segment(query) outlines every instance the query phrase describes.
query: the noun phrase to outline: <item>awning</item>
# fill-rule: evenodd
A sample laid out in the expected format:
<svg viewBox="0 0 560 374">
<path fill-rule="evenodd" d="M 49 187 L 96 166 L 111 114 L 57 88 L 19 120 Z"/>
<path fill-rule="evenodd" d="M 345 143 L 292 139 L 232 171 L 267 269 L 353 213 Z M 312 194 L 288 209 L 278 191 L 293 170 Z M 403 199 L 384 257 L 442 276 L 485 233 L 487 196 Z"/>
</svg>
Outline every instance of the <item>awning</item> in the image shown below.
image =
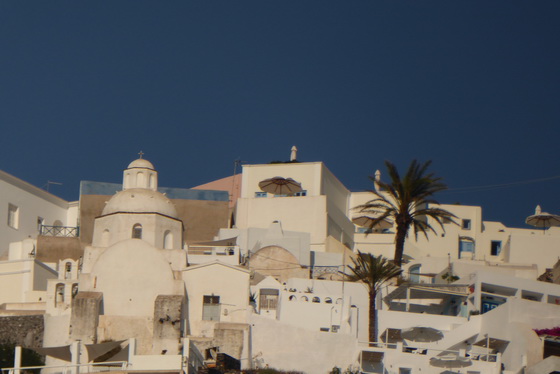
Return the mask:
<svg viewBox="0 0 560 374">
<path fill-rule="evenodd" d="M 223 239 L 215 241 L 199 242 L 194 243 L 190 243 L 189 245 L 194 247 L 199 246 L 220 247 L 236 246 L 237 244 L 237 236 L 231 238 Z"/>
<path fill-rule="evenodd" d="M 389 328 L 388 327 L 382 335 L 381 334 L 381 339 L 386 343 L 395 343 L 400 342 L 403 340 L 401 334 L 401 329 Z"/>
<path fill-rule="evenodd" d="M 490 337 L 489 338 L 483 337 L 485 338 L 481 339 L 475 343 L 473 345 L 487 348 L 494 350 L 494 349 L 498 350 L 499 349 L 505 345 L 509 344 L 509 341 L 499 339 Z M 487 346 L 487 341 L 488 343 L 488 347 Z"/>
<path fill-rule="evenodd" d="M 114 349 L 122 344 L 125 340 L 110 342 L 96 344 L 86 344 L 85 346 L 88 353 L 88 358 L 90 362 L 103 355 Z"/>
<path fill-rule="evenodd" d="M 70 345 L 65 345 L 67 346 L 49 347 L 37 348 L 33 348 L 33 350 L 42 355 L 49 356 L 62 360 L 66 361 L 71 362 L 71 356 Z"/>
<path fill-rule="evenodd" d="M 384 356 L 384 352 L 361 351 L 362 357 L 362 363 L 373 363 L 382 362 Z"/>
<path fill-rule="evenodd" d="M 117 361 L 128 361 L 129 357 L 129 346 L 127 345 L 115 355 L 111 357 L 104 361 L 114 362 Z"/>
</svg>

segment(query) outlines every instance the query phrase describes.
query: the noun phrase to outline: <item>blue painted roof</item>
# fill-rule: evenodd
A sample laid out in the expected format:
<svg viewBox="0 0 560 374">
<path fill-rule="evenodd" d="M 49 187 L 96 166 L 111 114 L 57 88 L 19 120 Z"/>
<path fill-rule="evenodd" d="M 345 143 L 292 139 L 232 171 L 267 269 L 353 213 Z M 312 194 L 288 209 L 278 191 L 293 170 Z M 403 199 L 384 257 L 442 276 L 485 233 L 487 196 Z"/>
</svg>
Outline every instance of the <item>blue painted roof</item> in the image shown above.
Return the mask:
<svg viewBox="0 0 560 374">
<path fill-rule="evenodd" d="M 200 200 L 209 201 L 229 201 L 229 193 L 226 191 L 204 190 L 200 190 L 181 188 L 159 187 L 158 191 L 164 194 L 170 199 Z M 80 181 L 80 195 L 112 195 L 122 190 L 122 184 L 88 181 Z"/>
</svg>

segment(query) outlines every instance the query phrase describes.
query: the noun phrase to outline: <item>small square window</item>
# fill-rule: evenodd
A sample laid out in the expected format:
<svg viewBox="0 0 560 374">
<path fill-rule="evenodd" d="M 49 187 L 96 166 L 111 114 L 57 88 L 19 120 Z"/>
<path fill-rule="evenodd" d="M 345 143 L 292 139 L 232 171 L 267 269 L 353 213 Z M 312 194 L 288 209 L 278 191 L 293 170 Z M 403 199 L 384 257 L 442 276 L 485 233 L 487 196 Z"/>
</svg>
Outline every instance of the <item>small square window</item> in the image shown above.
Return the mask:
<svg viewBox="0 0 560 374">
<path fill-rule="evenodd" d="M 471 228 L 471 220 L 469 219 L 463 219 L 462 222 L 462 228 L 466 230 L 470 230 Z"/>
<path fill-rule="evenodd" d="M 301 190 L 303 191 L 297 192 L 293 195 L 295 196 L 305 196 L 307 195 L 307 191 L 305 190 Z"/>
<path fill-rule="evenodd" d="M 260 192 L 255 192 L 255 197 L 258 198 L 264 198 L 262 197 L 266 198 L 267 196 L 267 192 L 262 192 L 258 191 Z"/>
<path fill-rule="evenodd" d="M 9 227 L 16 229 L 18 229 L 19 223 L 19 208 L 13 204 L 9 204 L 8 209 L 8 216 L 7 223 Z"/>
<path fill-rule="evenodd" d="M 493 256 L 497 256 L 500 254 L 501 250 L 502 242 L 500 241 L 491 241 L 491 255 Z"/>
</svg>

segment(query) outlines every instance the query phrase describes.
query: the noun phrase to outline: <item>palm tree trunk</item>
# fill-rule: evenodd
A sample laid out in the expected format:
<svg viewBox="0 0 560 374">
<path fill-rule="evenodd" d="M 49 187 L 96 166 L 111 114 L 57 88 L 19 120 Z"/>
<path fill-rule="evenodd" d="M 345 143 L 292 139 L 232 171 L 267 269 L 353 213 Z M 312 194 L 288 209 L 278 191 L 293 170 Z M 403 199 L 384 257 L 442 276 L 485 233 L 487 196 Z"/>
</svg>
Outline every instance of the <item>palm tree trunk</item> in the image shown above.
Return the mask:
<svg viewBox="0 0 560 374">
<path fill-rule="evenodd" d="M 371 343 L 378 341 L 377 340 L 377 311 L 375 307 L 376 306 L 376 302 L 377 290 L 371 290 L 369 294 L 369 334 L 368 338 L 370 347 L 375 345 Z"/>
<path fill-rule="evenodd" d="M 394 261 L 393 259 L 394 264 L 400 268 L 402 264 L 402 259 L 404 251 L 404 247 L 406 236 L 408 229 L 408 227 L 404 225 L 397 225 L 397 231 L 395 241 L 395 248 Z"/>
</svg>

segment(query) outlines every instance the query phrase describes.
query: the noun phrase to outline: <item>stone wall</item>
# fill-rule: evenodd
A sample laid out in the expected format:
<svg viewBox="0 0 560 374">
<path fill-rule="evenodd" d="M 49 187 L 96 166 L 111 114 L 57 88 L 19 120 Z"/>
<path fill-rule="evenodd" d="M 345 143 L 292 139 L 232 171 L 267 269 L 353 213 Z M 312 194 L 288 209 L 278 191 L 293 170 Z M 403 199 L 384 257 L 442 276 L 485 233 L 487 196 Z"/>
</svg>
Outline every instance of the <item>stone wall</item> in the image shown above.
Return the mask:
<svg viewBox="0 0 560 374">
<path fill-rule="evenodd" d="M 220 228 L 227 227 L 228 223 L 229 213 L 228 201 L 197 200 L 183 199 L 171 199 L 178 213 L 178 218 L 183 222 L 184 228 L 184 240 L 188 242 L 206 241 L 213 240 Z M 103 209 L 112 196 L 108 195 L 80 195 L 80 238 L 82 243 L 86 244 L 91 244 L 93 236 L 94 222 L 95 218 L 101 216 Z"/>
<path fill-rule="evenodd" d="M 70 327 L 70 334 L 72 339 L 78 339 L 89 344 L 97 342 L 97 329 L 99 322 L 99 318 L 103 297 L 102 293 L 98 292 L 79 292 L 76 297 L 73 304 Z"/>
<path fill-rule="evenodd" d="M 37 246 L 36 259 L 39 261 L 49 263 L 58 263 L 59 260 L 69 258 L 76 260 L 83 256 L 83 248 L 79 238 L 75 237 L 63 237 L 37 236 Z"/>
<path fill-rule="evenodd" d="M 5 344 L 13 344 L 20 345 L 26 348 L 31 348 L 42 347 L 43 343 L 44 323 L 43 315 L 29 315 L 25 316 L 0 316 L 0 343 Z"/>
<path fill-rule="evenodd" d="M 183 296 L 175 295 L 158 295 L 155 302 L 153 324 L 153 354 L 169 354 L 174 355 L 179 354 L 179 343 L 181 336 L 182 313 L 183 301 Z"/>
</svg>

